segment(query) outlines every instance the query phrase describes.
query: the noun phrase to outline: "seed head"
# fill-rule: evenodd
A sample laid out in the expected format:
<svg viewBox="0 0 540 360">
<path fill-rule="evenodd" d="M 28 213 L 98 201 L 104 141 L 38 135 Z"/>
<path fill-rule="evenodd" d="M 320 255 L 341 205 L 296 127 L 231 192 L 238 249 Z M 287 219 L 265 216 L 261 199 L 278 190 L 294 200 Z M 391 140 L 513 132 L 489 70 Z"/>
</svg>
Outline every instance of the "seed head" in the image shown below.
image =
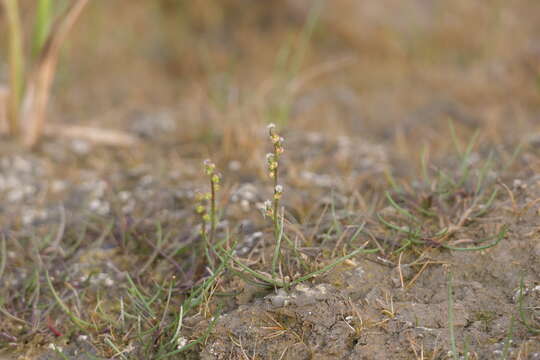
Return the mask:
<svg viewBox="0 0 540 360">
<path fill-rule="evenodd" d="M 203 214 L 205 211 L 205 207 L 203 205 L 199 204 L 200 205 L 197 205 L 195 209 L 197 214 Z"/>
<path fill-rule="evenodd" d="M 268 200 L 267 199 L 264 203 L 264 215 L 266 216 L 273 217 L 273 206 L 272 201 Z"/>
<path fill-rule="evenodd" d="M 281 197 L 283 193 L 283 186 L 278 184 L 279 185 L 276 185 L 274 189 L 274 193 L 273 197 L 275 200 L 279 200 Z"/>
<path fill-rule="evenodd" d="M 277 167 L 278 169 L 278 162 L 274 161 L 272 163 L 271 161 L 268 165 L 269 170 L 271 170 L 271 171 L 276 169 Z"/>
<path fill-rule="evenodd" d="M 209 159 L 207 159 L 203 162 L 205 174 L 209 176 L 211 176 L 214 172 L 216 167 L 215 164 Z"/>
<path fill-rule="evenodd" d="M 205 194 L 201 193 L 202 192 L 197 191 L 195 195 L 195 201 L 199 202 L 203 202 L 201 201 L 205 200 Z"/>
</svg>

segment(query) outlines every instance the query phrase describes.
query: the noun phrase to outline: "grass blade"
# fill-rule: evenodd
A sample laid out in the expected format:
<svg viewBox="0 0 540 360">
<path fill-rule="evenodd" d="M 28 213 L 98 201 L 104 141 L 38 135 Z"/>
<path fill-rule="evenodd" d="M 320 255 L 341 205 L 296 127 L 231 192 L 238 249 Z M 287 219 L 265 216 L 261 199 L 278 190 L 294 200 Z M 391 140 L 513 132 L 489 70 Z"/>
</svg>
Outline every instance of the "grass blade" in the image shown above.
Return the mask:
<svg viewBox="0 0 540 360">
<path fill-rule="evenodd" d="M 2 277 L 5 269 L 7 256 L 6 242 L 5 235 L 2 234 L 2 236 L 0 244 L 0 280 Z"/>
<path fill-rule="evenodd" d="M 524 293 L 525 287 L 523 277 L 520 282 L 519 292 L 518 303 L 518 311 L 520 319 L 524 326 L 531 332 L 535 334 L 540 334 L 540 327 L 537 327 L 529 322 L 526 318 L 526 315 L 523 306 L 523 299 L 525 295 Z"/>
<path fill-rule="evenodd" d="M 52 294 L 56 301 L 60 307 L 70 318 L 74 324 L 83 330 L 87 330 L 88 328 L 92 327 L 92 324 L 81 319 L 74 314 L 67 306 L 60 297 L 54 288 L 51 281 L 48 271 L 47 270 L 45 274 L 47 283 Z"/>
<path fill-rule="evenodd" d="M 8 26 L 9 48 L 9 80 L 10 86 L 8 110 L 8 121 L 9 131 L 11 135 L 16 135 L 19 130 L 19 115 L 21 100 L 23 95 L 24 81 L 24 68 L 23 45 L 23 41 L 21 21 L 19 11 L 19 5 L 17 0 L 3 0 L 4 7 L 7 19 Z"/>
<path fill-rule="evenodd" d="M 53 0 L 38 0 L 37 5 L 36 16 L 36 20 L 34 28 L 32 51 L 34 58 L 38 57 L 44 45 L 49 32 L 52 21 L 53 13 Z"/>
<path fill-rule="evenodd" d="M 212 320 L 207 328 L 204 333 L 200 337 L 193 341 L 180 348 L 168 353 L 162 355 L 156 358 L 156 360 L 160 360 L 177 354 L 188 350 L 196 345 L 206 341 L 206 340 L 215 326 L 220 316 L 221 312 L 221 305 L 217 310 L 216 316 L 214 315 Z"/>
<path fill-rule="evenodd" d="M 455 335 L 454 330 L 454 322 L 453 303 L 452 274 L 449 270 L 448 275 L 447 287 L 448 307 L 448 324 L 450 341 L 452 356 L 455 360 L 459 360 L 459 356 L 457 350 Z"/>
</svg>

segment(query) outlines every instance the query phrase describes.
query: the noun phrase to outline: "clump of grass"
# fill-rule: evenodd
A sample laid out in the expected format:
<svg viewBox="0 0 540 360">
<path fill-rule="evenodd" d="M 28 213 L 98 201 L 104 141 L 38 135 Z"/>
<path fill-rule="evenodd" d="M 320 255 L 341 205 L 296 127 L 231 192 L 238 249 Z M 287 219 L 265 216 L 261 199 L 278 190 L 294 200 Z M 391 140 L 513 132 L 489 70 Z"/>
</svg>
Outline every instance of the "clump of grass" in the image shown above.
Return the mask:
<svg viewBox="0 0 540 360">
<path fill-rule="evenodd" d="M 478 220 L 490 210 L 498 194 L 498 189 L 493 187 L 493 182 L 488 181 L 487 176 L 492 167 L 492 162 L 491 158 L 474 173 L 471 156 L 477 137 L 477 133 L 471 140 L 464 151 L 460 147 L 457 139 L 453 136 L 460 161 L 455 175 L 451 175 L 439 169 L 434 176 L 428 172 L 427 155 L 427 149 L 422 156 L 422 171 L 425 183 L 423 188 L 428 189 L 428 194 L 423 194 L 419 196 L 418 191 L 406 192 L 398 187 L 395 193 L 386 192 L 386 197 L 390 206 L 396 215 L 397 221 L 391 222 L 382 213 L 378 213 L 378 218 L 382 225 L 402 236 L 402 244 L 393 252 L 398 253 L 414 247 L 439 247 L 459 251 L 474 251 L 483 250 L 497 245 L 505 237 L 507 226 L 501 226 L 498 232 L 483 239 L 476 240 L 473 246 L 457 246 L 448 242 L 454 235 L 468 225 Z"/>
<path fill-rule="evenodd" d="M 52 283 L 48 272 L 46 272 L 46 280 L 50 290 L 54 298 L 64 313 L 66 313 L 74 324 L 82 330 L 87 330 L 92 327 L 91 323 L 80 318 L 72 311 L 69 308 L 64 302 L 54 288 Z"/>
</svg>

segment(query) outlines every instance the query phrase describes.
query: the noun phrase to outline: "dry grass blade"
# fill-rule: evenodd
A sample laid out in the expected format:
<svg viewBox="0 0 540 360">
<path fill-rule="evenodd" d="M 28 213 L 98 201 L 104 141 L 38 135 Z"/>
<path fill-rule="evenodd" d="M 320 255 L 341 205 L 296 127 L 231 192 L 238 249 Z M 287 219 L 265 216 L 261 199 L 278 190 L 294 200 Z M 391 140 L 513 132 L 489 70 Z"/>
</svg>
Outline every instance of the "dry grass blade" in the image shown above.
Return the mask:
<svg viewBox="0 0 540 360">
<path fill-rule="evenodd" d="M 357 58 L 350 55 L 346 55 L 317 65 L 308 69 L 293 80 L 290 84 L 288 89 L 292 95 L 296 95 L 308 86 L 309 83 L 323 76 L 332 74 L 345 68 L 353 65 L 357 62 Z"/>
<path fill-rule="evenodd" d="M 7 256 L 6 243 L 5 235 L 2 235 L 0 245 L 0 280 L 2 277 L 5 269 Z"/>
<path fill-rule="evenodd" d="M 9 93 L 7 88 L 3 86 L 0 85 L 0 134 L 4 134 L 8 132 L 9 129 L 8 124 L 7 110 L 8 108 L 8 99 Z"/>
<path fill-rule="evenodd" d="M 78 0 L 73 2 L 64 15 L 56 21 L 45 44 L 36 69 L 29 81 L 25 98 L 21 122 L 23 129 L 23 142 L 26 146 L 30 147 L 34 146 L 42 135 L 45 121 L 46 111 L 50 93 L 50 89 L 58 60 L 60 49 L 71 29 L 87 4 L 89 0 Z"/>
<path fill-rule="evenodd" d="M 94 127 L 65 125 L 53 124 L 47 124 L 43 131 L 45 135 L 53 135 L 68 138 L 85 140 L 97 144 L 116 146 L 131 146 L 138 143 L 138 139 L 128 133 L 116 130 L 102 129 Z"/>
</svg>

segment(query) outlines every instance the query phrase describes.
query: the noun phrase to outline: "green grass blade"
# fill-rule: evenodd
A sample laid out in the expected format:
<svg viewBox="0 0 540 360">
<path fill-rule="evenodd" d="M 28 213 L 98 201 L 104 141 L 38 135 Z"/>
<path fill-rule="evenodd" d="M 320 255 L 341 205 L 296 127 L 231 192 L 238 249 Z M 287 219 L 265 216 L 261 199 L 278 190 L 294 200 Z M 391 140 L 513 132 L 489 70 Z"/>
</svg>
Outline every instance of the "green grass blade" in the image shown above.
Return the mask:
<svg viewBox="0 0 540 360">
<path fill-rule="evenodd" d="M 393 207 L 400 213 L 404 215 L 417 222 L 418 222 L 418 219 L 411 213 L 407 210 L 398 205 L 395 201 L 391 195 L 387 190 L 385 193 L 385 195 L 386 197 L 390 203 L 392 207 Z"/>
<path fill-rule="evenodd" d="M 290 72 L 290 77 L 296 76 L 300 69 L 308 51 L 310 42 L 311 39 L 319 21 L 319 19 L 323 9 L 325 1 L 323 0 L 316 0 L 309 12 L 307 20 L 300 36 L 300 43 L 297 51 L 293 55 L 291 67 Z"/>
<path fill-rule="evenodd" d="M 53 18 L 53 14 L 54 6 L 53 0 L 38 0 L 37 3 L 36 18 L 32 42 L 32 53 L 34 58 L 38 58 L 43 47 L 47 39 L 52 22 Z"/>
<path fill-rule="evenodd" d="M 264 282 L 272 285 L 278 287 L 285 287 L 287 284 L 283 281 L 266 276 L 252 269 L 246 265 L 241 262 L 240 260 L 233 258 L 234 263 L 241 267 L 244 271 L 248 273 L 254 277 Z"/>
<path fill-rule="evenodd" d="M 19 5 L 18 0 L 3 0 L 4 7 L 8 26 L 9 50 L 9 84 L 10 92 L 8 108 L 8 114 L 9 130 L 12 136 L 18 134 L 20 105 L 22 100 L 24 84 L 24 67 L 23 44 L 23 38 L 21 21 L 19 11 Z"/>
<path fill-rule="evenodd" d="M 484 205 L 483 203 L 483 209 L 475 213 L 470 217 L 475 218 L 485 215 L 484 214 L 490 209 L 493 202 L 498 194 L 498 189 L 495 189 L 490 196 L 488 200 Z"/>
<path fill-rule="evenodd" d="M 128 274 L 127 279 L 131 286 L 128 291 L 134 296 L 134 299 L 138 300 L 144 309 L 150 317 L 155 318 L 155 314 L 153 310 L 151 309 L 150 304 L 151 306 L 151 301 L 147 300 L 146 298 L 137 287 L 136 285 Z"/>
<path fill-rule="evenodd" d="M 119 357 L 125 360 L 129 360 L 128 359 L 123 353 L 109 338 L 105 338 L 105 343 L 111 347 L 117 353 L 112 357 Z"/>
<path fill-rule="evenodd" d="M 471 153 L 476 143 L 479 133 L 480 132 L 476 131 L 468 144 L 464 154 L 463 153 L 460 169 L 460 173 L 461 175 L 457 185 L 459 187 L 463 186 L 469 177 L 471 169 L 468 161 Z"/>
<path fill-rule="evenodd" d="M 495 246 L 499 244 L 499 243 L 505 236 L 507 232 L 507 228 L 506 226 L 496 235 L 496 239 L 493 243 L 485 245 L 472 247 L 456 247 L 449 245 L 443 244 L 442 247 L 443 247 L 450 250 L 459 251 L 477 251 L 487 249 Z M 485 241 L 490 239 L 489 238 L 481 240 L 481 241 Z"/>
<path fill-rule="evenodd" d="M 427 145 L 424 145 L 421 155 L 421 169 L 423 178 L 426 185 L 431 184 L 431 180 L 429 174 L 428 168 L 429 148 Z"/>
<path fill-rule="evenodd" d="M 529 332 L 536 334 L 540 334 L 540 328 L 532 324 L 526 319 L 526 315 L 523 306 L 523 299 L 525 295 L 524 292 L 525 287 L 523 278 L 521 278 L 520 283 L 519 291 L 518 304 L 518 311 L 520 320 L 525 327 L 526 327 Z"/>
<path fill-rule="evenodd" d="M 162 355 L 156 358 L 156 360 L 160 360 L 180 353 L 186 351 L 195 346 L 205 341 L 208 337 L 215 326 L 220 316 L 221 312 L 221 305 L 217 310 L 215 315 L 214 315 L 212 320 L 207 328 L 204 333 L 200 337 L 193 341 L 180 348 L 168 353 Z"/>
<path fill-rule="evenodd" d="M 294 280 L 290 285 L 294 285 L 303 282 L 319 275 L 327 272 L 344 261 L 353 257 L 360 254 L 365 254 L 376 253 L 380 251 L 378 248 L 374 249 L 368 249 L 360 248 L 346 255 L 339 258 L 330 264 L 326 266 L 321 269 L 300 277 Z"/>
<path fill-rule="evenodd" d="M 454 122 L 451 120 L 449 120 L 448 124 L 452 141 L 454 146 L 457 153 L 461 156 L 462 151 L 461 150 L 461 145 L 458 139 L 454 125 Z"/>
<path fill-rule="evenodd" d="M 510 328 L 507 336 L 504 343 L 503 351 L 501 355 L 501 360 L 507 360 L 509 355 L 510 347 L 510 346 L 513 341 L 513 336 L 515 321 L 515 314 L 512 314 L 512 315 L 510 323 Z"/>
<path fill-rule="evenodd" d="M 454 320 L 453 305 L 452 274 L 449 270 L 448 275 L 447 285 L 448 317 L 448 324 L 450 341 L 452 356 L 455 360 L 459 360 L 459 356 L 457 351 L 456 340 L 454 330 Z"/>
<path fill-rule="evenodd" d="M 488 171 L 492 168 L 493 160 L 493 152 L 490 152 L 488 158 L 485 163 L 482 167 L 479 174 L 477 183 L 475 191 L 475 193 L 478 197 L 482 191 L 484 184 Z"/>
<path fill-rule="evenodd" d="M 48 271 L 46 271 L 45 274 L 47 283 L 51 292 L 57 303 L 64 312 L 69 316 L 73 323 L 81 329 L 86 330 L 89 328 L 93 327 L 91 323 L 85 321 L 76 316 L 67 306 L 60 297 L 54 288 L 51 281 Z"/>
</svg>

